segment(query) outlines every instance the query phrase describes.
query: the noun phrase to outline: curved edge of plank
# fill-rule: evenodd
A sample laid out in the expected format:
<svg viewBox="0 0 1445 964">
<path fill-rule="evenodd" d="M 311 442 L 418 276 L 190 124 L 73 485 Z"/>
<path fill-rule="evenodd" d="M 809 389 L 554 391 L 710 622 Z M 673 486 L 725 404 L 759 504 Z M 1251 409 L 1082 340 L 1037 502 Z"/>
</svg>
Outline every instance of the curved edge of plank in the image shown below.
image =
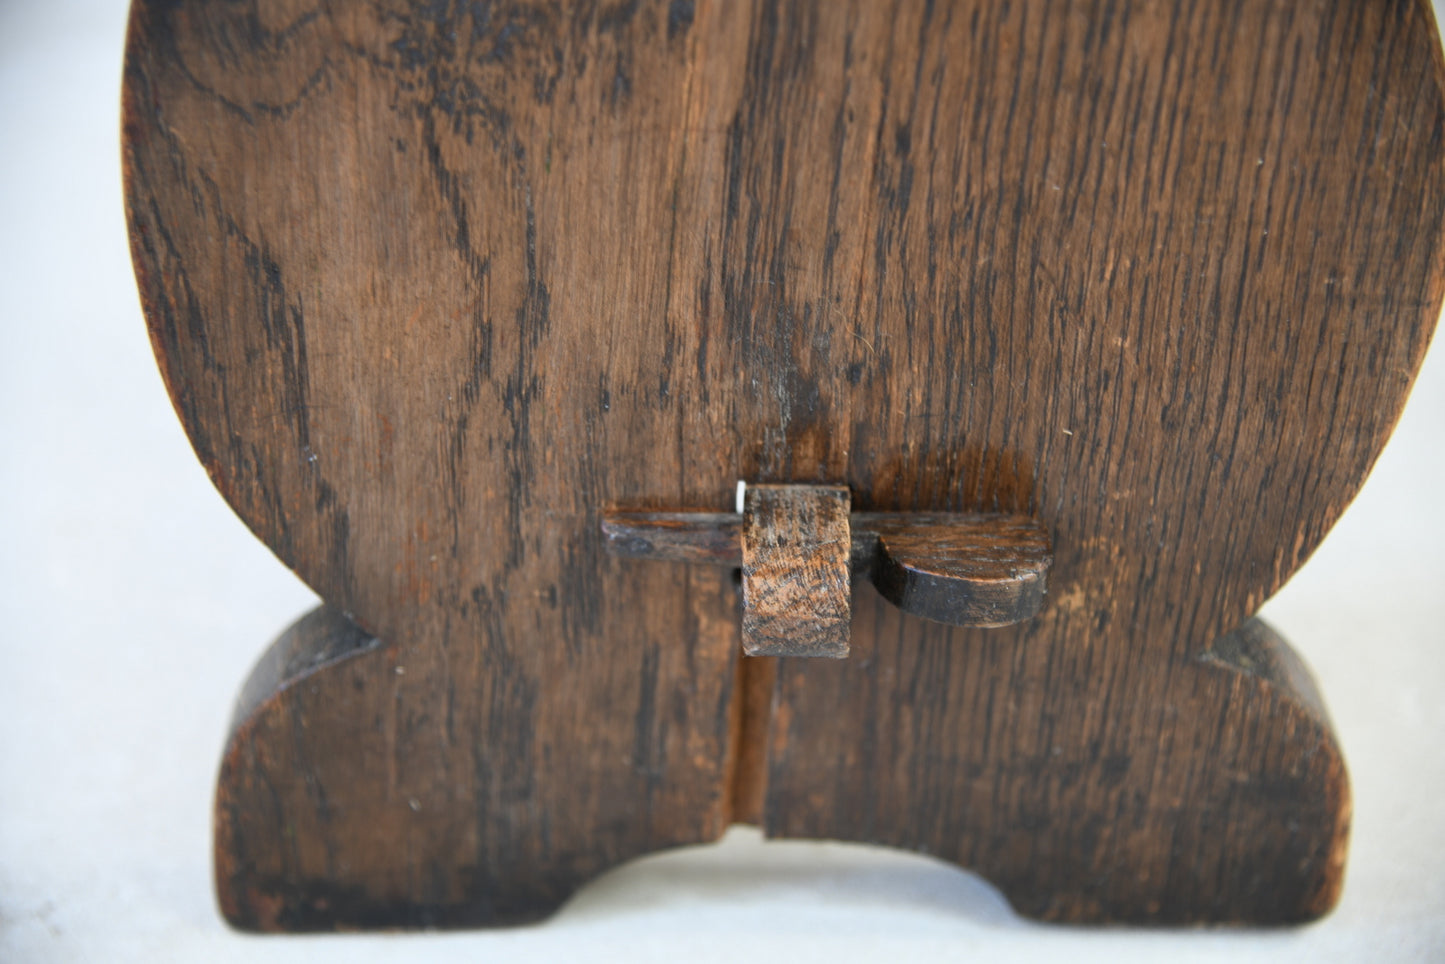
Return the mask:
<svg viewBox="0 0 1445 964">
<path fill-rule="evenodd" d="M 323 604 L 305 614 L 284 631 L 263 654 L 248 676 L 236 700 L 229 733 L 233 734 L 267 699 L 326 665 L 383 645 L 381 641 L 365 631 L 339 610 Z"/>
<path fill-rule="evenodd" d="M 266 651 L 243 688 L 222 757 L 213 806 L 213 873 L 217 904 L 228 925 L 245 932 L 282 933 L 521 926 L 551 917 L 581 888 L 613 868 L 651 853 L 714 841 L 727 826 L 702 812 L 684 825 L 659 825 L 640 807 L 635 821 L 620 827 L 612 817 L 599 816 L 594 824 L 569 820 L 564 800 L 538 799 L 516 809 L 516 820 L 533 823 L 479 822 L 484 805 L 461 784 L 425 803 L 398 792 L 396 767 L 408 765 L 384 717 L 389 711 L 422 716 L 432 708 L 403 700 L 395 688 L 400 676 L 395 649 L 365 632 L 338 609 L 322 605 L 293 624 Z M 523 765 L 483 732 L 466 735 L 497 774 L 514 773 Z M 554 858 L 540 861 L 517 845 L 516 837 L 536 829 L 539 820 L 555 846 Z M 485 836 L 485 847 L 464 846 Z"/>
<path fill-rule="evenodd" d="M 933 778 L 923 784 L 889 782 L 889 772 L 870 771 L 861 781 L 821 754 L 817 739 L 797 728 L 805 718 L 796 701 L 830 690 L 817 682 L 820 671 L 877 681 L 877 664 L 864 670 L 842 662 L 790 674 L 779 683 L 791 730 L 772 737 L 783 749 L 770 762 L 765 834 L 777 838 L 852 841 L 916 851 L 977 873 L 1000 891 L 1016 914 L 1043 922 L 1093 926 L 1296 925 L 1317 920 L 1333 910 L 1341 896 L 1352 812 L 1350 785 L 1340 745 L 1303 663 L 1273 628 L 1253 618 L 1168 676 L 1166 688 L 1144 695 L 1146 717 L 1161 722 L 1148 744 L 1191 750 L 1119 756 L 1108 747 L 1132 740 L 1127 717 L 1100 719 L 1100 728 L 1084 734 L 1058 733 L 1062 754 L 1042 760 L 1017 755 L 1006 764 L 1031 774 L 1023 794 L 999 795 L 1008 777 L 998 764 L 978 770 L 967 766 L 983 731 L 1004 732 L 1011 718 L 1007 700 L 989 701 L 983 725 L 912 729 L 896 757 L 929 761 Z M 824 799 L 808 800 L 808 788 L 832 778 L 846 807 Z M 937 761 L 956 761 L 948 772 Z"/>
<path fill-rule="evenodd" d="M 984 875 L 1023 917 L 1079 924 L 1304 923 L 1328 913 L 1340 897 L 1351 812 L 1349 785 L 1340 750 L 1308 672 L 1280 636 L 1257 619 L 1218 639 L 1175 684 L 1217 709 L 1214 726 L 1227 726 L 1237 752 L 1211 758 L 1197 777 L 1197 791 L 1136 827 L 1137 814 L 1117 813 L 1112 831 L 1103 812 L 1077 823 L 1074 844 L 1043 859 L 1029 850 L 972 850 L 966 841 L 981 834 L 995 840 L 1016 814 L 956 810 L 947 820 L 858 825 L 799 820 L 794 808 L 768 808 L 774 817 L 762 821 L 769 836 L 854 840 L 929 853 Z M 382 826 L 367 834 L 328 835 L 315 822 L 330 810 L 337 819 L 352 801 L 327 798 L 292 758 L 331 750 L 327 765 L 353 775 L 356 793 L 383 782 L 385 767 L 365 736 L 365 721 L 351 716 L 304 720 L 294 704 L 316 689 L 322 702 L 387 669 L 388 651 L 339 612 L 324 606 L 299 620 L 271 647 L 248 682 L 224 758 L 216 795 L 216 888 L 223 916 L 236 929 L 257 932 L 504 926 L 535 922 L 554 914 L 578 889 L 615 866 L 692 841 L 658 839 L 645 848 L 603 848 L 586 859 L 545 869 L 526 862 L 477 870 L 456 850 L 439 849 L 428 858 L 437 880 L 413 878 L 395 859 L 409 843 Z M 1141 833 L 1158 841 L 1143 852 L 1170 854 L 1168 870 L 1133 862 L 1137 846 L 1100 854 L 1092 845 L 1100 834 Z M 1108 783 L 1110 760 L 1102 756 L 1076 778 Z M 1189 717 L 1159 739 L 1185 739 L 1201 721 Z M 462 803 L 430 819 L 464 819 Z M 1253 832 L 1230 833 L 1242 820 Z"/>
<path fill-rule="evenodd" d="M 905 612 L 950 625 L 990 628 L 1006 626 L 1032 618 L 1041 609 L 1047 589 L 1047 577 L 1052 564 L 1052 547 L 1047 529 L 1030 517 L 980 514 L 927 514 L 891 515 L 859 513 L 854 525 L 876 537 L 877 548 L 871 555 L 870 577 L 881 596 Z"/>
</svg>

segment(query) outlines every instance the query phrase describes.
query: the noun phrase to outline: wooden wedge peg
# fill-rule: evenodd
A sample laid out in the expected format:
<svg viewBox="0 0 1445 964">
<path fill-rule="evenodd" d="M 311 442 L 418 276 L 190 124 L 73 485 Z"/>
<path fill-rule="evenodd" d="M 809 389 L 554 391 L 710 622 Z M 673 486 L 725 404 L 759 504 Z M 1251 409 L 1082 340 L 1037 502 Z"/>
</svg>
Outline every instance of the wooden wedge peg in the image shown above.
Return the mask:
<svg viewBox="0 0 1445 964">
<path fill-rule="evenodd" d="M 849 647 L 849 624 L 851 619 L 849 493 L 845 487 L 786 485 L 757 485 L 746 489 L 741 535 L 743 600 L 742 639 L 744 652 L 753 656 L 847 657 Z"/>
<path fill-rule="evenodd" d="M 749 655 L 847 656 L 847 614 L 851 612 L 850 579 L 870 578 L 881 595 L 905 612 L 949 625 L 986 628 L 1007 626 L 1034 617 L 1042 607 L 1053 557 L 1048 529 L 1028 516 L 979 513 L 846 513 L 851 497 L 842 486 L 760 485 L 747 487 L 743 513 L 610 512 L 602 525 L 608 551 L 615 556 L 742 568 L 744 592 L 743 647 Z M 840 580 L 836 552 L 846 546 L 846 568 Z"/>
</svg>

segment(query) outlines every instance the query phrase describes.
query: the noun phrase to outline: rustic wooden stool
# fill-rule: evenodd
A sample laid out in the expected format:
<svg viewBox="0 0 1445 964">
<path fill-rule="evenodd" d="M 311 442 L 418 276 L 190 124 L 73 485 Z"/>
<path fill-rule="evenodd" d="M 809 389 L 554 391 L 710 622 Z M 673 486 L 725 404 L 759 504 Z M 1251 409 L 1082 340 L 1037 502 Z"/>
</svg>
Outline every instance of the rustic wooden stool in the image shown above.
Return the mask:
<svg viewBox="0 0 1445 964">
<path fill-rule="evenodd" d="M 870 841 L 932 854 L 981 872 L 1024 914 L 1058 922 L 1298 922 L 1327 912 L 1339 894 L 1351 806 L 1344 766 L 1320 700 L 1299 660 L 1253 613 L 1309 555 L 1360 485 L 1399 413 L 1441 305 L 1445 114 L 1437 33 L 1424 0 L 970 0 L 524 3 L 135 0 L 123 83 L 126 191 L 136 271 L 157 359 L 199 458 L 240 518 L 327 602 L 273 644 L 242 691 L 216 797 L 216 881 L 227 920 L 254 930 L 495 925 L 541 918 L 601 871 L 642 853 L 714 839 L 737 820 L 778 836 Z"/>
</svg>

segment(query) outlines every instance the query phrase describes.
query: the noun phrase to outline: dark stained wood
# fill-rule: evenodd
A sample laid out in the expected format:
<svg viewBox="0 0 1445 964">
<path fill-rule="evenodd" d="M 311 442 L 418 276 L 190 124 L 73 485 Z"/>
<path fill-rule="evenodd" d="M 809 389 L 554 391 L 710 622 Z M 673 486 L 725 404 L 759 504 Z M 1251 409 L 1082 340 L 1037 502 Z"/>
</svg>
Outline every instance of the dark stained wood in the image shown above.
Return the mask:
<svg viewBox="0 0 1445 964">
<path fill-rule="evenodd" d="M 1025 516 L 977 513 L 855 513 L 850 516 L 851 545 L 849 565 L 854 575 L 872 579 L 882 595 L 906 612 L 951 625 L 999 627 L 1034 617 L 1043 603 L 1053 554 L 1046 529 Z M 742 565 L 742 515 L 720 513 L 614 512 L 604 515 L 602 525 L 608 553 L 629 558 L 738 567 Z"/>
<path fill-rule="evenodd" d="M 635 512 L 615 512 L 604 515 L 602 525 L 607 553 L 620 557 L 684 563 L 717 565 L 740 569 L 743 563 L 742 542 L 743 516 L 736 513 Z"/>
<path fill-rule="evenodd" d="M 749 485 L 746 490 L 741 539 L 743 608 L 741 630 L 743 650 L 749 656 L 846 658 L 851 612 L 850 567 L 852 540 L 849 524 L 850 495 L 846 487 L 790 485 Z"/>
<path fill-rule="evenodd" d="M 735 822 L 762 826 L 767 792 L 767 774 L 770 730 L 778 660 L 773 658 L 742 656 L 739 661 L 734 704 L 737 714 L 734 744 L 736 750 L 729 778 L 731 794 L 731 819 Z"/>
<path fill-rule="evenodd" d="M 880 594 L 905 612 L 952 625 L 991 628 L 1011 625 L 1036 616 L 1043 603 L 1053 554 L 1047 530 L 1028 517 L 978 514 L 868 513 L 854 516 L 854 524 L 874 538 L 875 546 L 863 557 L 869 560 L 869 575 Z"/>
<path fill-rule="evenodd" d="M 381 641 L 367 634 L 342 614 L 324 604 L 305 616 L 290 627 L 270 646 L 252 670 L 236 701 L 232 723 L 233 730 L 241 726 L 279 690 L 333 663 L 381 645 Z"/>
<path fill-rule="evenodd" d="M 870 592 L 855 596 L 855 619 L 874 631 L 854 634 L 852 658 L 803 674 L 781 663 L 764 822 L 772 835 L 865 840 L 913 850 L 984 871 L 1019 913 L 1048 920 L 1290 923 L 1327 913 L 1339 897 L 1352 806 L 1344 762 L 1306 674 L 1266 677 L 1255 667 L 1298 663 L 1279 638 L 1256 619 L 1170 672 L 1142 667 L 1135 676 L 1162 676 L 1160 703 L 1117 709 L 1127 667 L 1103 678 L 1082 673 L 1022 686 L 1070 694 L 1041 713 L 1022 706 L 986 710 L 986 701 L 1007 702 L 1020 691 L 1019 675 L 988 678 L 966 648 L 1002 645 L 958 638 L 973 633 L 905 618 Z M 1023 673 L 1034 655 L 1025 647 L 1002 655 Z M 871 720 L 837 712 L 838 705 L 869 707 Z M 1161 786 L 1147 795 L 1137 784 L 1141 770 Z M 974 719 L 992 730 L 964 736 Z M 825 795 L 816 791 L 831 779 L 844 785 Z M 831 709 L 835 738 L 818 716 Z M 1004 763 L 979 762 L 981 751 L 993 752 Z M 945 692 L 964 704 L 935 705 Z M 841 763 L 822 754 L 847 754 Z"/>
<path fill-rule="evenodd" d="M 134 0 L 124 79 L 125 192 L 137 278 L 158 363 L 198 457 L 240 517 L 333 608 L 281 648 L 247 688 L 217 788 L 217 877 L 226 918 L 253 930 L 498 923 L 541 917 L 584 880 L 634 855 L 715 838 L 732 819 L 758 819 L 769 834 L 882 842 L 939 855 L 987 875 L 1022 913 L 1057 921 L 1296 921 L 1325 913 L 1339 893 L 1350 797 L 1336 740 L 1284 645 L 1248 620 L 1314 549 L 1359 487 L 1398 415 L 1440 309 L 1445 186 L 1441 52 L 1425 0 L 899 0 L 462 4 Z M 850 660 L 740 660 L 738 591 L 725 568 L 640 563 L 607 555 L 600 516 L 612 509 L 729 508 L 735 482 L 848 485 L 857 511 L 1017 513 L 1037 519 L 1055 539 L 1048 602 L 1033 620 L 995 630 L 946 627 L 883 605 L 865 584 L 854 594 Z"/>
</svg>

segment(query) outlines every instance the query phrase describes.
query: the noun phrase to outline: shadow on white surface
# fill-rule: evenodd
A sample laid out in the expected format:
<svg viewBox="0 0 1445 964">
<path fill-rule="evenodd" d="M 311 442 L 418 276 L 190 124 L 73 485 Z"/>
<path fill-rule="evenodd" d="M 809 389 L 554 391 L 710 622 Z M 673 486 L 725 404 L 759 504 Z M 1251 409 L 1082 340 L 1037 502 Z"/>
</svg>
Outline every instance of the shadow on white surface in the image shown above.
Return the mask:
<svg viewBox="0 0 1445 964">
<path fill-rule="evenodd" d="M 556 915 L 558 924 L 578 923 L 644 909 L 672 908 L 683 912 L 715 905 L 745 917 L 750 910 L 787 904 L 797 913 L 850 911 L 941 914 L 979 925 L 1025 927 L 1000 892 L 977 875 L 932 858 L 871 846 L 830 842 L 766 841 L 756 828 L 735 826 L 716 844 L 685 848 L 641 858 L 613 869 L 586 886 Z"/>
</svg>

